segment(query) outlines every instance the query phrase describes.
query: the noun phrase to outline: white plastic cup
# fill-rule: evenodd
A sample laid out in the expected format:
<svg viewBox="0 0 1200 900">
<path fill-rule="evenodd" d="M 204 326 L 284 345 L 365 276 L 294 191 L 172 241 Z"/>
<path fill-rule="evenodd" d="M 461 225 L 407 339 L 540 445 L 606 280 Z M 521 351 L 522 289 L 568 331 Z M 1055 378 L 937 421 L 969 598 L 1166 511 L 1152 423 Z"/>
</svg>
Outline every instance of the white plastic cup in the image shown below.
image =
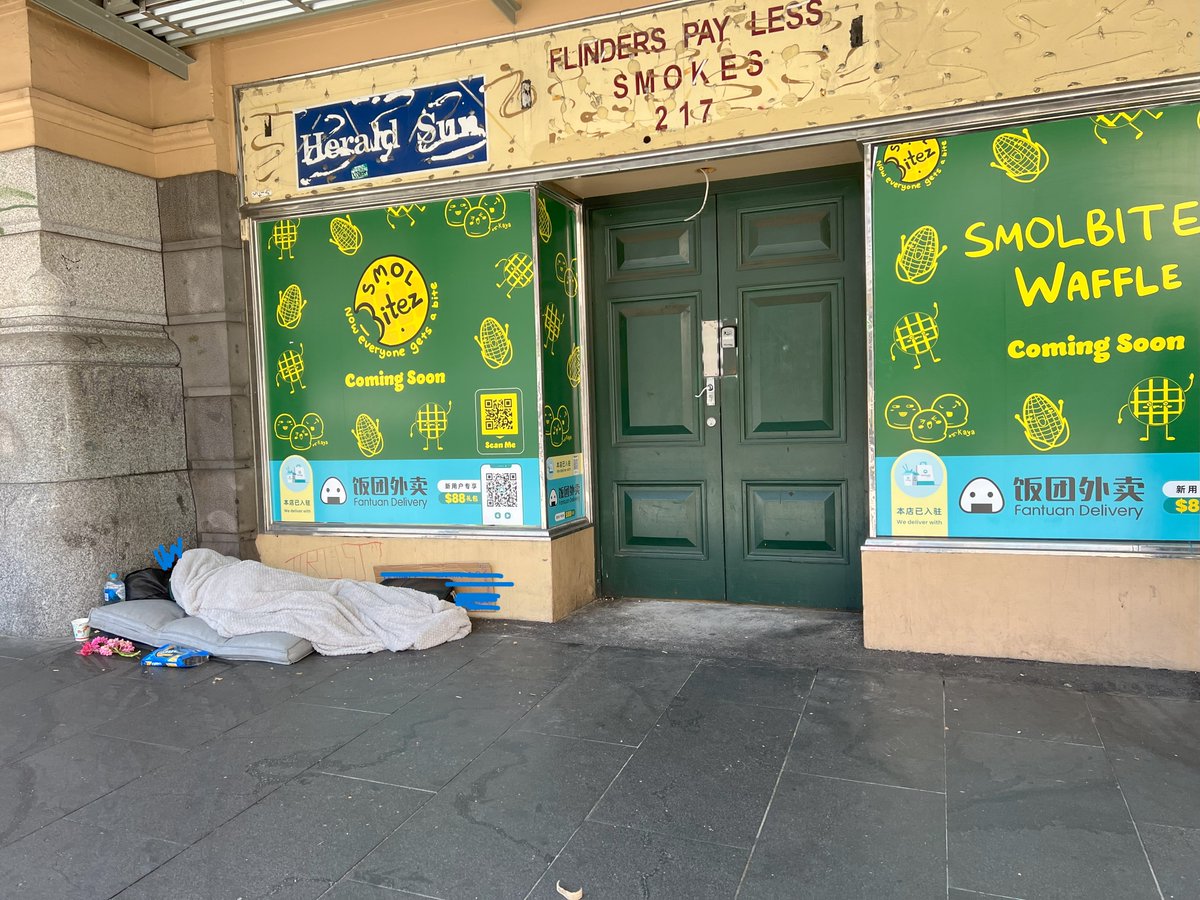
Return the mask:
<svg viewBox="0 0 1200 900">
<path fill-rule="evenodd" d="M 71 623 L 74 640 L 81 642 L 88 640 L 90 636 L 89 617 L 72 619 Z"/>
</svg>

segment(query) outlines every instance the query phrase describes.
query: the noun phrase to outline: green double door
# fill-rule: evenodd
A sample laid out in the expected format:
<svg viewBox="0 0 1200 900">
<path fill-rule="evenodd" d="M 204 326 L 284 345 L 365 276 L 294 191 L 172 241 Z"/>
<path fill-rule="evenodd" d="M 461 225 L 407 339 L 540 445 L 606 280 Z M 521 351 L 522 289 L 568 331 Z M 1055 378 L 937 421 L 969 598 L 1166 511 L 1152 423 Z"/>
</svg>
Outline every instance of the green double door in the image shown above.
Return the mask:
<svg viewBox="0 0 1200 900">
<path fill-rule="evenodd" d="M 717 184 L 702 214 L 689 221 L 702 195 L 663 194 L 600 202 L 589 209 L 589 254 L 596 404 L 597 481 L 602 591 L 613 596 L 705 599 L 832 608 L 861 607 L 859 548 L 867 532 L 864 254 L 861 176 L 858 172 L 831 177 Z"/>
</svg>

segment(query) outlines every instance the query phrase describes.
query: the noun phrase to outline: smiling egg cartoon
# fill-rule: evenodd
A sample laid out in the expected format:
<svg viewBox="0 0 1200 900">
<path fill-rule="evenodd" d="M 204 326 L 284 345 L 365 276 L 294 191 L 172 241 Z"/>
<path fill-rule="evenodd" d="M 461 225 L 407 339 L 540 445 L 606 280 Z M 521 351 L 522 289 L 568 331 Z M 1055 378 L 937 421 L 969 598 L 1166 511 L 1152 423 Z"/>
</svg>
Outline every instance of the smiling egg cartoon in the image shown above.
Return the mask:
<svg viewBox="0 0 1200 900">
<path fill-rule="evenodd" d="M 899 395 L 889 400 L 885 408 L 885 420 L 888 426 L 895 429 L 908 430 L 911 426 L 913 418 L 921 409 L 919 402 L 914 398 L 907 395 Z"/>
</svg>

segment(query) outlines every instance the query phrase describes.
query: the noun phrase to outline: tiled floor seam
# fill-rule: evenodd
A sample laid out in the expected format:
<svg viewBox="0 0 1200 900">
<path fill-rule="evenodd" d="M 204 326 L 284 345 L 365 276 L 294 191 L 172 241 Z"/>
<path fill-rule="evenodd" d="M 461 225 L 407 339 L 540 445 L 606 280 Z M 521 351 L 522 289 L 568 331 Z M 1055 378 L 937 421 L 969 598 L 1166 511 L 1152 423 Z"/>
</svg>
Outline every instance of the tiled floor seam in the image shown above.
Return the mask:
<svg viewBox="0 0 1200 900">
<path fill-rule="evenodd" d="M 970 894 L 992 900 L 1023 900 L 1025 899 L 1008 895 L 996 895 L 964 888 L 957 887 L 952 889 L 958 892 Z"/>
<path fill-rule="evenodd" d="M 941 796 L 945 796 L 947 792 L 879 782 L 866 781 L 804 771 L 799 769 L 794 769 L 786 774 L 820 779 L 871 786 L 875 786 L 918 793 L 926 793 Z"/>
<path fill-rule="evenodd" d="M 181 751 L 181 755 L 191 751 L 195 747 L 172 744 L 166 744 L 158 742 L 153 742 L 123 735 L 103 734 L 102 737 L 133 743 L 173 750 Z M 93 730 L 89 730 L 86 734 L 98 734 Z M 221 735 L 217 735 L 213 737 L 218 737 Z"/>
<path fill-rule="evenodd" d="M 311 700 L 304 700 L 297 696 L 292 699 L 298 704 L 320 708 L 333 709 L 369 714 L 382 717 L 387 717 L 393 714 L 389 712 L 381 712 L 377 710 L 370 710 L 330 703 L 322 703 Z M 412 701 L 408 701 L 396 710 L 402 709 L 404 705 Z"/>
<path fill-rule="evenodd" d="M 1137 822 L 1134 818 L 1119 777 L 1105 746 L 1097 724 L 1086 693 L 1084 693 L 1084 701 L 1089 717 L 1101 743 L 1101 748 L 1105 761 L 1117 787 L 1133 828 L 1160 899 L 1165 900 L 1164 894 L 1146 848 Z"/>
<path fill-rule="evenodd" d="M 415 787 L 410 785 L 405 785 L 348 775 L 340 773 L 325 771 L 314 766 L 305 772 L 320 774 L 345 779 L 414 791 L 434 795 L 437 791 Z"/>
<path fill-rule="evenodd" d="M 663 710 L 651 725 L 642 739 L 637 748 L 631 748 L 626 745 L 620 745 L 631 750 L 630 754 L 580 823 L 556 853 L 553 858 L 533 884 L 524 899 L 529 900 L 540 884 L 542 880 L 583 826 L 591 817 L 612 787 L 628 765 L 649 734 L 666 713 L 674 699 L 678 696 L 682 686 L 665 705 Z M 702 662 L 698 661 L 683 683 L 685 684 L 700 666 Z"/>
<path fill-rule="evenodd" d="M 317 898 L 317 900 L 324 900 L 331 895 L 335 888 L 344 882 L 359 884 L 366 884 L 377 889 L 389 892 L 394 894 L 398 897 L 418 897 L 424 900 L 444 900 L 444 898 L 411 892 L 379 885 L 374 885 L 367 882 L 363 882 L 343 877 L 330 886 L 328 890 Z"/>
<path fill-rule="evenodd" d="M 793 733 L 780 765 L 780 770 L 761 819 L 759 827 L 753 840 L 734 896 L 734 900 L 740 896 L 758 843 L 787 765 L 788 758 L 797 736 L 800 727 L 804 720 L 804 715 L 818 675 L 820 671 L 819 667 L 813 671 L 813 676 L 801 707 Z"/>
<path fill-rule="evenodd" d="M 616 747 L 633 751 L 639 748 L 642 742 L 635 744 L 628 744 L 620 742 L 580 737 L 575 735 L 561 734 L 517 727 L 524 718 L 537 707 L 536 703 L 516 724 L 508 729 L 508 733 L 534 734 L 544 736 L 587 742 Z"/>
<path fill-rule="evenodd" d="M 972 729 L 955 728 L 955 732 L 961 734 L 974 734 L 992 737 L 996 737 L 1040 743 L 1046 743 L 1095 749 L 1103 749 L 1103 743 L 1091 744 L 1074 741 L 1057 740 L 1048 738 L 1036 738 L 1023 735 L 998 732 L 981 731 Z"/>
</svg>

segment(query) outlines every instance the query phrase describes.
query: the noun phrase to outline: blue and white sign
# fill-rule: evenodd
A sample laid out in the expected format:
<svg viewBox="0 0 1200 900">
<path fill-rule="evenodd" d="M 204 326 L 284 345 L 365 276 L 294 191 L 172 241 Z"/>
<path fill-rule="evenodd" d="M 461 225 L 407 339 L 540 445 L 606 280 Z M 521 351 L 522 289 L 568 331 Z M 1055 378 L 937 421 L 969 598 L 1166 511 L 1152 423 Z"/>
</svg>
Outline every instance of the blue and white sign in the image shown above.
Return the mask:
<svg viewBox="0 0 1200 900">
<path fill-rule="evenodd" d="M 913 529 L 895 527 L 923 514 L 949 522 L 943 536 L 986 539 L 1073 539 L 1135 542 L 1200 541 L 1200 455 L 1187 453 L 1131 453 L 1123 454 L 943 456 L 948 488 L 941 501 L 922 504 L 919 492 L 893 484 L 893 457 L 876 458 L 876 488 L 879 505 L 878 530 L 879 535 L 913 535 Z"/>
<path fill-rule="evenodd" d="M 307 460 L 295 454 L 271 469 L 272 516 L 275 521 L 327 524 L 375 525 L 541 527 L 542 521 L 538 458 L 450 459 L 435 458 L 404 461 L 368 460 Z"/>
<path fill-rule="evenodd" d="M 473 76 L 461 80 L 397 91 L 295 111 L 298 182 L 302 187 L 406 174 L 487 160 L 487 125 L 483 76 Z"/>
</svg>

